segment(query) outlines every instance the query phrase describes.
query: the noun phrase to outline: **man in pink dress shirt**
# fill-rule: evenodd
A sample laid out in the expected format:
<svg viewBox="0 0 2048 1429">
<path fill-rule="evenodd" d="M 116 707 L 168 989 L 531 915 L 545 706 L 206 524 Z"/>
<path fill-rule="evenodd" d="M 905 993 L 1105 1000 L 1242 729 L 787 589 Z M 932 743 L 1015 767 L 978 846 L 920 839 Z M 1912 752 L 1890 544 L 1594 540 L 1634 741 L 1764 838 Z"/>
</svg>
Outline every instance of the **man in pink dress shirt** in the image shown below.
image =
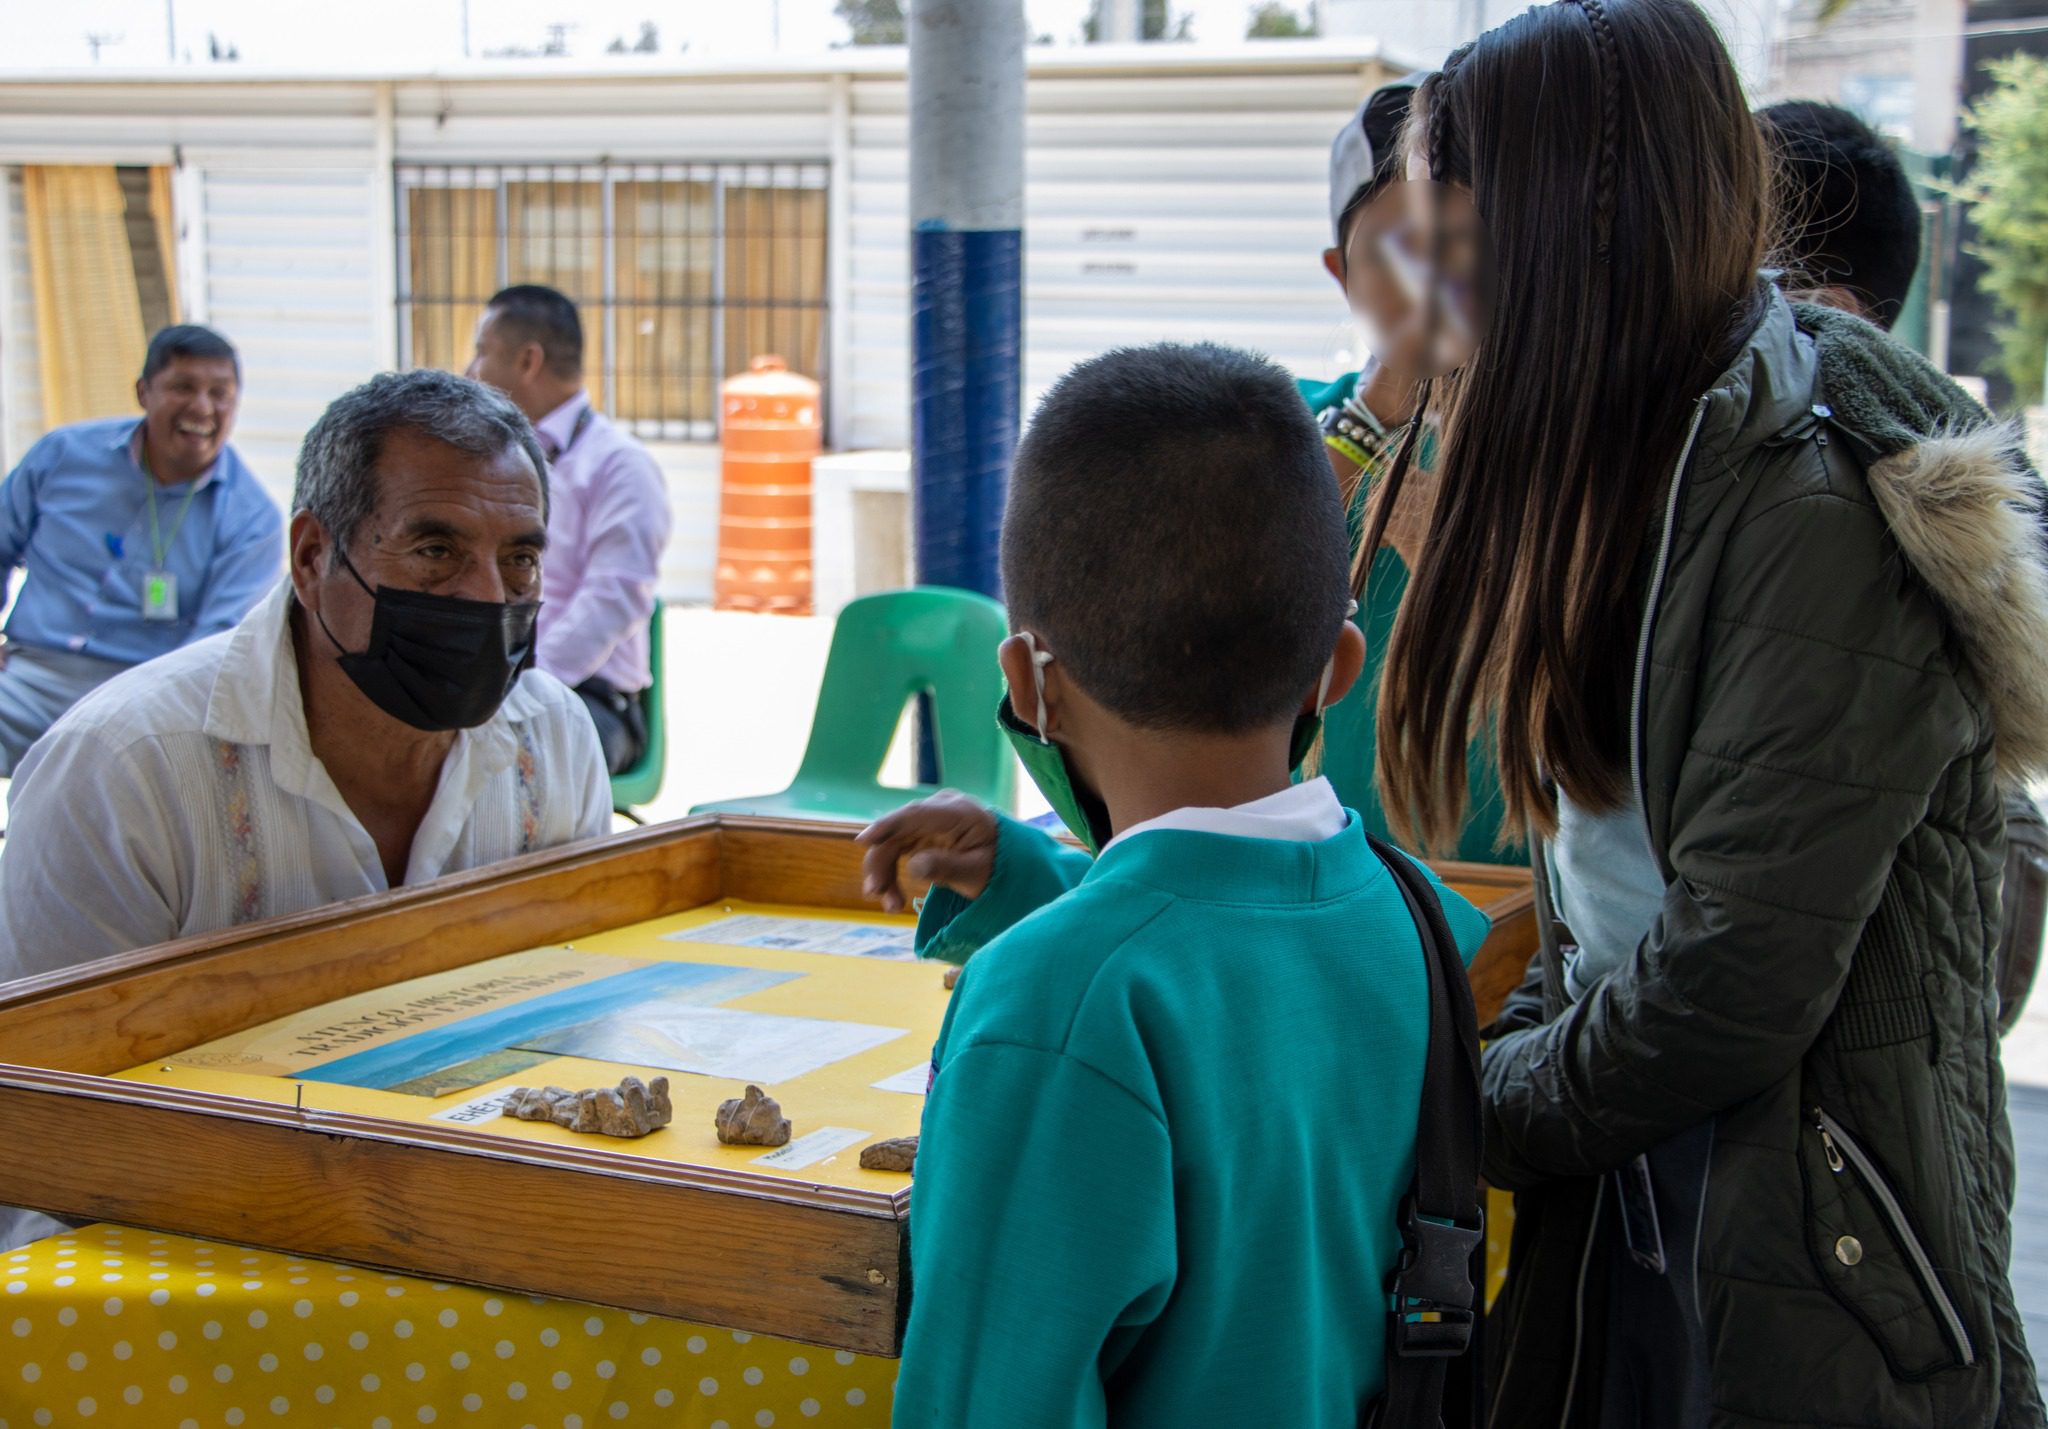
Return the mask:
<svg viewBox="0 0 2048 1429">
<path fill-rule="evenodd" d="M 584 388 L 582 327 L 576 306 L 550 287 L 522 283 L 496 293 L 479 322 L 468 375 L 500 389 L 528 416 L 550 461 L 551 513 L 544 603 L 538 621 L 537 665 L 573 688 L 591 712 L 609 770 L 615 774 L 637 762 L 648 741 L 639 695 L 652 683 L 647 627 L 655 602 L 660 559 L 672 525 L 663 478 L 652 454 L 593 407 Z"/>
</svg>

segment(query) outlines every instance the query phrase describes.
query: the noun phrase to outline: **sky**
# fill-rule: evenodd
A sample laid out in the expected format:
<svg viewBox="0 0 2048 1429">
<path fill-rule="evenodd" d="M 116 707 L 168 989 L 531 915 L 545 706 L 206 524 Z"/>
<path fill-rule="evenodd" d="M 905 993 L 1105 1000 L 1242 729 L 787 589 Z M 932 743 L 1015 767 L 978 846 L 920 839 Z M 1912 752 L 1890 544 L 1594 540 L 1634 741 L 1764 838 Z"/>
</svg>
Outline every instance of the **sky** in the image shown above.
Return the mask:
<svg viewBox="0 0 2048 1429">
<path fill-rule="evenodd" d="M 637 38 L 642 20 L 656 23 L 663 54 L 677 56 L 687 39 L 692 57 L 723 59 L 775 53 L 779 17 L 780 52 L 813 55 L 847 39 L 846 26 L 834 16 L 832 0 L 465 0 L 153 0 L 0 0 L 0 52 L 8 69 L 71 68 L 94 62 L 88 35 L 101 36 L 98 64 L 108 67 L 162 66 L 170 57 L 169 25 L 174 16 L 178 59 L 206 62 L 209 32 L 234 45 L 245 64 L 279 67 L 408 69 L 461 60 L 465 8 L 472 54 L 516 46 L 536 50 L 546 41 L 551 22 L 570 21 L 566 41 L 572 57 L 597 58 L 614 38 Z M 1174 0 L 1173 12 L 1191 14 L 1195 39 L 1215 42 L 1240 40 L 1252 0 Z M 1031 29 L 1064 44 L 1077 41 L 1090 0 L 1026 0 Z"/>
</svg>

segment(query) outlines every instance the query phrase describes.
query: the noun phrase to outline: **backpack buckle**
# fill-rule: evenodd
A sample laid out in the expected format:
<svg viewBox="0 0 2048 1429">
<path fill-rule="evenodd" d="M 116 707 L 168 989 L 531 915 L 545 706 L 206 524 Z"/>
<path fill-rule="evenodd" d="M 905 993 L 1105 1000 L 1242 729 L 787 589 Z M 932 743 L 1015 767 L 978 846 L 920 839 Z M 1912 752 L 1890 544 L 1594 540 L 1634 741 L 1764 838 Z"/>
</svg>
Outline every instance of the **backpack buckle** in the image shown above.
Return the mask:
<svg viewBox="0 0 2048 1429">
<path fill-rule="evenodd" d="M 1404 1357 L 1455 1357 L 1469 1350 L 1476 1318 L 1471 1260 L 1483 1236 L 1483 1229 L 1438 1221 L 1418 1214 L 1412 1196 L 1403 1199 L 1399 1220 L 1404 1246 L 1387 1286 L 1391 1299 L 1391 1353 Z"/>
</svg>

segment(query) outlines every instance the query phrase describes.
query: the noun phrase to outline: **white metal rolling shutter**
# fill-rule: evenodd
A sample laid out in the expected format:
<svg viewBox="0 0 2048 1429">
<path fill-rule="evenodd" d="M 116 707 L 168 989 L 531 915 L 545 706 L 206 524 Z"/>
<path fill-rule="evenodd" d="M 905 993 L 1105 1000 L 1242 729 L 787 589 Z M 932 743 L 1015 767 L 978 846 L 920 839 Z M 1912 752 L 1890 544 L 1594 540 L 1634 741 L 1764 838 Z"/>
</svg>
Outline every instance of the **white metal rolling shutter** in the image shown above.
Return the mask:
<svg viewBox="0 0 2048 1429">
<path fill-rule="evenodd" d="M 828 154 L 829 80 L 819 74 L 772 80 L 710 78 L 618 79 L 601 81 L 527 81 L 456 87 L 438 84 L 400 85 L 396 99 L 397 158 L 405 163 L 525 163 L 609 161 L 718 161 L 823 160 Z"/>
<path fill-rule="evenodd" d="M 389 354 L 373 353 L 370 242 L 391 243 L 390 234 L 370 234 L 371 180 L 367 169 L 302 167 L 273 169 L 211 168 L 203 173 L 204 245 L 207 285 L 206 320 L 238 346 L 244 365 L 244 395 L 233 442 L 281 506 L 288 511 L 295 459 L 304 434 L 334 397 L 390 364 Z"/>
<path fill-rule="evenodd" d="M 0 450 L 0 469 L 10 470 L 44 432 L 40 366 L 35 309 L 28 256 L 21 171 L 17 166 L 5 169 L 5 251 L 0 258 L 6 265 L 6 313 L 0 316 L 0 412 L 0 423 L 4 423 L 4 450 Z"/>
<path fill-rule="evenodd" d="M 1353 340 L 1340 297 L 1318 261 L 1328 238 L 1326 179 L 1330 138 L 1359 101 L 1367 81 L 1356 68 L 1321 71 L 1216 75 L 1070 75 L 1033 77 L 1028 90 L 1025 354 L 1026 409 L 1072 363 L 1110 347 L 1167 340 L 1224 342 L 1262 351 L 1303 376 L 1332 376 Z M 900 79 L 860 79 L 853 86 L 851 274 L 847 292 L 835 295 L 835 321 L 848 323 L 852 374 L 840 396 L 852 404 L 848 436 L 855 447 L 907 444 L 909 332 L 907 95 Z"/>
</svg>

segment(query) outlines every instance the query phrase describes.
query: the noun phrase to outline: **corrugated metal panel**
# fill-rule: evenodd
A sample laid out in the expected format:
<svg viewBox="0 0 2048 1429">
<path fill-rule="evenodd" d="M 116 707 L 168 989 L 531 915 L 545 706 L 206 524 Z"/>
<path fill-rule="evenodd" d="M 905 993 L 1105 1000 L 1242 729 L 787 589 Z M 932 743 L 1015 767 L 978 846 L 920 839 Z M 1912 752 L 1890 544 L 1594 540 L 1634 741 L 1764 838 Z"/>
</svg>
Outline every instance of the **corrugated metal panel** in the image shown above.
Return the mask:
<svg viewBox="0 0 2048 1429">
<path fill-rule="evenodd" d="M 1358 71 L 1218 76 L 1123 75 L 1036 77 L 1028 90 L 1025 355 L 1026 405 L 1074 362 L 1112 346 L 1167 340 L 1214 340 L 1261 350 L 1303 375 L 1331 374 L 1353 337 L 1339 296 L 1317 260 L 1327 243 L 1326 159 L 1330 137 L 1356 105 L 1366 84 Z M 901 446 L 908 440 L 907 92 L 897 79 L 863 78 L 853 82 L 850 280 L 835 300 L 834 321 L 847 323 L 852 374 L 838 396 L 850 405 L 848 435 L 854 446 Z"/>
<path fill-rule="evenodd" d="M 169 162 L 175 146 L 198 154 L 218 149 L 368 152 L 371 141 L 372 92 L 369 86 L 220 85 L 0 86 L 0 160 L 15 162 L 148 164 Z"/>
<path fill-rule="evenodd" d="M 549 83 L 400 87 L 396 97 L 397 156 L 401 162 L 532 162 L 610 160 L 699 161 L 827 158 L 829 146 L 830 80 L 813 75 L 775 81 L 690 80 L 653 82 Z"/>
<path fill-rule="evenodd" d="M 7 265 L 7 310 L 4 327 L 6 350 L 0 352 L 5 374 L 0 376 L 0 420 L 4 420 L 6 444 L 0 459 L 9 470 L 43 433 L 44 428 L 36 318 L 27 248 L 22 180 L 19 168 L 5 169 L 6 251 L 0 257 Z"/>
<path fill-rule="evenodd" d="M 368 170 L 208 168 L 204 174 L 204 219 L 209 321 L 242 350 L 246 385 L 233 441 L 283 508 L 289 503 L 295 460 L 303 435 L 333 398 L 389 363 L 388 355 L 372 353 L 370 243 L 393 239 L 370 233 L 371 182 Z"/>
</svg>

